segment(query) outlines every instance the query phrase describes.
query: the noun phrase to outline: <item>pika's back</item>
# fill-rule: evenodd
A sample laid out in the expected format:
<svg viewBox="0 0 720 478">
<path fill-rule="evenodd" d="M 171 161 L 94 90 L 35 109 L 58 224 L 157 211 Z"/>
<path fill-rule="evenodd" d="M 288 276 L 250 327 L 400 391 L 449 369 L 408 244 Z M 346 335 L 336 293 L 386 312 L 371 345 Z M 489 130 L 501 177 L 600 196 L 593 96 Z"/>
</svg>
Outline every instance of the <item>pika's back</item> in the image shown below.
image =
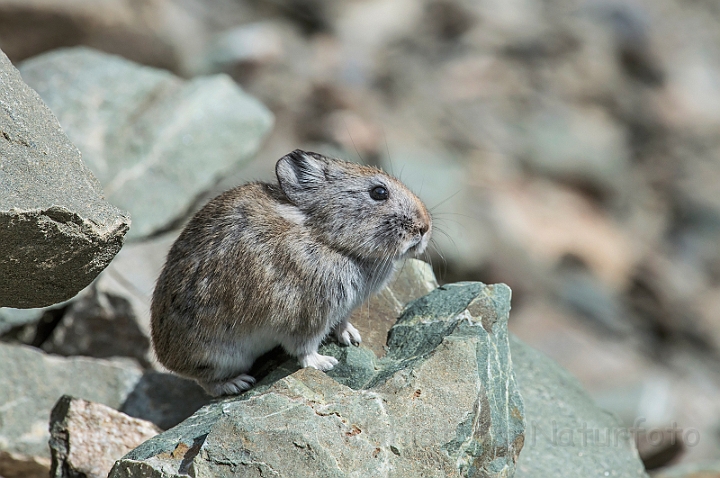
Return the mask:
<svg viewBox="0 0 720 478">
<path fill-rule="evenodd" d="M 298 224 L 283 218 L 277 211 L 278 206 L 290 206 L 277 186 L 264 183 L 250 183 L 227 191 L 209 202 L 192 218 L 169 251 L 165 266 L 157 282 L 152 302 L 153 334 L 164 333 L 166 326 L 174 329 L 172 333 L 181 333 L 183 328 L 194 327 L 202 323 L 209 327 L 215 327 L 214 323 L 225 322 L 234 315 L 238 326 L 252 312 L 253 304 L 264 302 L 258 292 L 272 278 L 264 277 L 269 273 L 279 272 L 274 258 L 284 255 L 281 250 L 288 234 L 303 236 Z"/>
<path fill-rule="evenodd" d="M 199 246 L 210 247 L 213 252 L 221 251 L 229 247 L 237 235 L 245 235 L 251 227 L 255 234 L 265 234 L 269 236 L 286 231 L 292 224 L 280 217 L 276 210 L 278 204 L 289 204 L 279 187 L 271 184 L 254 182 L 231 189 L 216 197 L 203 207 L 188 223 L 170 252 L 169 259 L 177 249 L 182 249 L 186 246 Z M 195 255 L 203 252 L 195 250 Z"/>
</svg>

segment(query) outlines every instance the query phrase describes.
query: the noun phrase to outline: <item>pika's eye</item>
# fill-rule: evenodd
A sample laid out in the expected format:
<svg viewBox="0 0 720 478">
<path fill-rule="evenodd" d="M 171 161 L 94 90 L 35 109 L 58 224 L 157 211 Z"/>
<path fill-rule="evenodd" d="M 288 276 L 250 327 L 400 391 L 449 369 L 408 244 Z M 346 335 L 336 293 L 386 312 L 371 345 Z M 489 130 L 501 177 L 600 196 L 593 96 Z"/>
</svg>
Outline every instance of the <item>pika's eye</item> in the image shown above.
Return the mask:
<svg viewBox="0 0 720 478">
<path fill-rule="evenodd" d="M 377 201 L 382 201 L 387 200 L 389 196 L 389 192 L 385 187 L 381 186 L 377 186 L 370 190 L 369 194 L 371 198 Z"/>
</svg>

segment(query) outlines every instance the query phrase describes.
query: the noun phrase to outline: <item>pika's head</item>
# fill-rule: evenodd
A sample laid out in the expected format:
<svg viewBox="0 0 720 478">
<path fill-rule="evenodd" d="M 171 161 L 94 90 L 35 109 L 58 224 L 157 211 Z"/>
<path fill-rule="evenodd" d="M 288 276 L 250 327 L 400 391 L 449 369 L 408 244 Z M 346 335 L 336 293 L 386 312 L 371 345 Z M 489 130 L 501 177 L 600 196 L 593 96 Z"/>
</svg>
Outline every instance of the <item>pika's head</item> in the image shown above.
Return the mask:
<svg viewBox="0 0 720 478">
<path fill-rule="evenodd" d="M 361 259 L 394 260 L 423 252 L 427 246 L 432 230 L 432 218 L 421 200 L 397 179 L 378 169 L 326 157 L 316 153 L 296 150 L 277 161 L 276 173 L 280 187 L 290 202 L 304 214 L 304 224 L 325 243 L 343 252 Z"/>
</svg>

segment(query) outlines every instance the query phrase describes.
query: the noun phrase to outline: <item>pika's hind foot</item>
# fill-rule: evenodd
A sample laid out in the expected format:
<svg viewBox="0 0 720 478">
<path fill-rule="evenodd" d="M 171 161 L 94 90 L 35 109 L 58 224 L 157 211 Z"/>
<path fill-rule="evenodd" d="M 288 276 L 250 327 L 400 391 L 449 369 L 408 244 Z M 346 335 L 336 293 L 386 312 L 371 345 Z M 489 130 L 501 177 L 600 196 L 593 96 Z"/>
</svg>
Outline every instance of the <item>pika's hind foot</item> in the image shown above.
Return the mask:
<svg viewBox="0 0 720 478">
<path fill-rule="evenodd" d="M 256 382 L 255 378 L 246 374 L 241 374 L 229 380 L 220 382 L 209 382 L 199 381 L 199 384 L 211 395 L 215 397 L 226 395 L 236 395 L 251 388 Z"/>
<path fill-rule="evenodd" d="M 304 355 L 298 358 L 300 363 L 303 368 L 307 367 L 311 367 L 322 371 L 326 371 L 331 370 L 334 366 L 338 364 L 338 360 L 331 356 L 327 356 L 321 355 L 316 352 L 312 352 L 312 353 Z"/>
<path fill-rule="evenodd" d="M 343 322 L 336 327 L 334 332 L 337 340 L 340 344 L 347 346 L 352 345 L 358 346 L 362 341 L 361 336 L 359 332 L 353 325 L 348 322 Z"/>
</svg>

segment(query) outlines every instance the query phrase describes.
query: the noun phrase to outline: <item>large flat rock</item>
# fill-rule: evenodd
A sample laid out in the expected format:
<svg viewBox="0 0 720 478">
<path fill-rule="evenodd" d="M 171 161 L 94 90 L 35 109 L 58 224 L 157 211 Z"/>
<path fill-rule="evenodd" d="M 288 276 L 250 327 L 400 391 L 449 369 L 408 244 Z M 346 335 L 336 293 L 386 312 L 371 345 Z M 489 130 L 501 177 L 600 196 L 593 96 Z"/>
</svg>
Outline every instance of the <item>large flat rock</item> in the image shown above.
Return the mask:
<svg viewBox="0 0 720 478">
<path fill-rule="evenodd" d="M 541 477 L 647 477 L 630 434 L 613 415 L 597 407 L 571 375 L 547 357 L 506 333 L 505 322 L 509 314 L 510 291 L 504 285 L 486 286 L 473 282 L 445 286 L 405 305 L 406 301 L 431 288 L 435 281 L 426 265 L 411 260 L 390 286 L 375 298 L 367 319 L 382 328 L 397 306 L 404 310 L 384 341 L 369 335 L 370 348 L 324 345 L 322 352 L 336 356 L 341 362 L 327 374 L 307 369 L 299 370 L 295 361 L 268 357 L 255 373 L 263 378 L 256 388 L 241 396 L 210 403 L 175 428 L 148 441 L 116 463 L 110 478 L 149 476 L 170 477 L 184 472 L 200 476 L 492 476 Z M 371 351 L 384 345 L 385 357 L 378 359 Z"/>
<path fill-rule="evenodd" d="M 58 50 L 27 60 L 19 67 L 25 81 L 37 91 L 58 117 L 66 132 L 82 152 L 86 162 L 100 180 L 111 203 L 133 214 L 133 225 L 128 238 L 143 237 L 163 229 L 187 214 L 197 197 L 212 186 L 222 175 L 253 157 L 273 123 L 273 116 L 261 103 L 243 92 L 229 77 L 222 75 L 184 80 L 164 70 L 141 66 L 122 58 L 82 47 Z"/>
<path fill-rule="evenodd" d="M 35 92 L 27 86 L 4 54 L 0 51 L 0 192 L 0 301 L 0 306 L 27 308 L 45 306 L 68 299 L 90 283 L 107 265 L 122 246 L 123 237 L 129 226 L 129 216 L 104 201 L 101 185 L 81 160 L 80 152 L 66 137 L 57 120 Z"/>
<path fill-rule="evenodd" d="M 194 476 L 389 476 L 394 477 L 439 476 L 511 477 L 523 440 L 523 407 L 512 372 L 507 332 L 510 291 L 505 285 L 486 286 L 479 283 L 463 283 L 438 289 L 410 304 L 390 332 L 386 357 L 378 360 L 369 348 L 326 345 L 321 352 L 337 356 L 341 362 L 328 375 L 313 369 L 298 369 L 295 359 L 282 363 L 247 394 L 210 403 L 177 427 L 153 438 L 116 463 L 111 478 L 145 476 L 168 477 L 184 473 Z"/>
</svg>

